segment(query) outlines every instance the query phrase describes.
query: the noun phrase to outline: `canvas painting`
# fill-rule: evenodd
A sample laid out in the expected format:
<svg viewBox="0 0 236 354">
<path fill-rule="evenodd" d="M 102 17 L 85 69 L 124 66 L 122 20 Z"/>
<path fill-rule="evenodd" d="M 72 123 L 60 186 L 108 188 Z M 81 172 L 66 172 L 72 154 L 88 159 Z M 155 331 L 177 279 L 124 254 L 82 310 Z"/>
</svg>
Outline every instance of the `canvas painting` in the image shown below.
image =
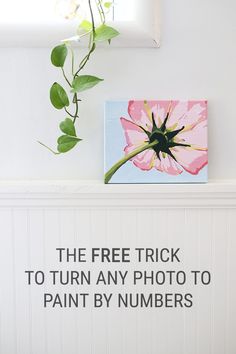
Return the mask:
<svg viewBox="0 0 236 354">
<path fill-rule="evenodd" d="M 207 177 L 208 153 L 207 134 L 207 101 L 203 100 L 193 101 L 165 100 L 156 101 L 138 100 L 132 100 L 128 101 L 110 101 L 105 104 L 105 183 L 207 183 Z"/>
</svg>

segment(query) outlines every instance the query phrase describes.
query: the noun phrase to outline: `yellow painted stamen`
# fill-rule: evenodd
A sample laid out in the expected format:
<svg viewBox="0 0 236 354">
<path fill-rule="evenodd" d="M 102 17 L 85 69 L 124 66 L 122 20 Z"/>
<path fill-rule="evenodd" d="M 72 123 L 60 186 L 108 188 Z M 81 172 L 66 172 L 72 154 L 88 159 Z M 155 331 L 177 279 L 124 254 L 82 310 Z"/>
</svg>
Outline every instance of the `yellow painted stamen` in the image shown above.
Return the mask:
<svg viewBox="0 0 236 354">
<path fill-rule="evenodd" d="M 152 122 L 152 111 L 147 102 L 147 100 L 144 100 L 144 107 L 148 117 L 151 122 Z"/>
</svg>

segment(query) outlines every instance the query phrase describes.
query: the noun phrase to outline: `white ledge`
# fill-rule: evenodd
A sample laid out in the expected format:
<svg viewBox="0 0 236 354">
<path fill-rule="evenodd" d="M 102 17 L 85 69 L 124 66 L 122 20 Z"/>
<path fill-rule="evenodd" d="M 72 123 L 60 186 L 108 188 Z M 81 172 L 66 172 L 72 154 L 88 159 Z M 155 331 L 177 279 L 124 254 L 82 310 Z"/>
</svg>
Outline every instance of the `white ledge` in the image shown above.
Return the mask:
<svg viewBox="0 0 236 354">
<path fill-rule="evenodd" d="M 229 180 L 211 181 L 206 184 L 134 184 L 106 185 L 99 181 L 74 181 L 69 180 L 65 181 L 0 181 L 0 207 L 16 206 L 55 207 L 79 207 L 98 206 L 103 207 L 107 206 L 112 207 L 203 207 L 209 208 L 236 207 L 236 180 Z"/>
<path fill-rule="evenodd" d="M 0 47 L 22 47 L 26 48 L 49 47 L 49 48 L 55 46 L 55 44 L 60 43 L 62 39 L 71 38 L 76 32 L 77 25 L 76 27 L 73 23 L 66 24 L 58 22 L 52 24 L 50 23 L 17 24 L 8 24 L 0 23 Z M 141 26 L 135 22 L 126 23 L 124 22 L 119 22 L 114 24 L 120 33 L 120 35 L 111 42 L 111 46 L 121 48 L 140 47 L 149 47 L 156 48 L 160 46 L 160 41 L 159 26 L 152 31 L 144 31 Z M 76 47 L 83 47 L 87 48 L 87 42 L 82 40 L 82 42 L 76 43 Z M 108 43 L 100 43 L 98 48 L 109 48 L 110 46 Z"/>
<path fill-rule="evenodd" d="M 208 192 L 212 193 L 219 192 L 236 192 L 236 179 L 227 179 L 223 180 L 211 180 L 207 183 L 204 183 L 162 184 L 105 184 L 99 180 L 0 180 L 0 193 L 80 193 L 96 193 L 100 194 L 115 193 L 127 193 L 132 194 L 141 193 L 170 193 L 175 192 L 175 193 L 198 192 Z"/>
<path fill-rule="evenodd" d="M 62 39 L 69 38 L 75 34 L 78 26 L 78 19 L 68 21 L 55 16 L 55 11 L 49 12 L 47 6 L 39 1 L 34 7 L 33 2 L 28 2 L 27 9 L 23 3 L 20 10 L 28 9 L 27 14 L 19 12 L 16 19 L 13 15 L 13 19 L 6 10 L 4 17 L 4 12 L 8 7 L 4 8 L 0 17 L 0 47 L 52 47 Z M 122 16 L 116 18 L 119 20 L 111 21 L 111 25 L 118 29 L 121 34 L 110 43 L 114 47 L 159 47 L 160 43 L 160 0 L 136 0 L 132 12 L 132 18 L 126 22 Z M 81 41 L 80 46 L 87 46 L 87 41 Z M 100 45 L 103 47 L 109 47 L 108 43 Z M 125 0 L 121 1 L 125 4 Z"/>
</svg>

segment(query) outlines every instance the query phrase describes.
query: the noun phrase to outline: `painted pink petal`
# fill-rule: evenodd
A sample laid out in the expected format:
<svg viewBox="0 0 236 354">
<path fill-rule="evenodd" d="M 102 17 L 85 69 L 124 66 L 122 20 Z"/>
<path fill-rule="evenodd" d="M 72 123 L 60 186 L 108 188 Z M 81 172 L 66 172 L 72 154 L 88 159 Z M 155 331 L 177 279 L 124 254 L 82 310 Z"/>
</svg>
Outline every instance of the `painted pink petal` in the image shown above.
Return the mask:
<svg viewBox="0 0 236 354">
<path fill-rule="evenodd" d="M 154 112 L 154 116 L 156 125 L 159 129 L 160 128 L 167 116 L 167 114 L 170 110 L 171 106 L 173 109 L 173 105 L 175 105 L 175 102 L 179 102 L 177 101 L 157 101 L 157 112 Z M 170 119 L 170 115 L 169 117 L 168 121 Z"/>
<path fill-rule="evenodd" d="M 173 154 L 177 160 L 180 165 L 188 172 L 194 175 L 197 175 L 202 168 L 207 165 L 208 161 L 208 152 L 203 150 L 196 150 L 190 147 L 173 147 L 175 148 L 171 149 Z"/>
<path fill-rule="evenodd" d="M 201 102 L 195 103 L 189 102 L 189 105 L 188 110 L 185 115 L 181 118 L 179 122 L 179 125 L 180 129 L 183 125 L 185 127 L 185 131 L 191 129 L 196 125 L 203 121 L 207 121 L 207 102 L 199 101 Z"/>
<path fill-rule="evenodd" d="M 186 129 L 190 129 L 201 121 L 206 120 L 207 116 L 207 102 L 199 101 L 191 101 L 187 102 L 183 101 L 172 101 L 170 113 L 166 126 L 168 129 L 172 130 L 181 129 L 184 125 Z"/>
<path fill-rule="evenodd" d="M 178 134 L 175 140 L 179 142 L 191 145 L 192 148 L 202 150 L 206 150 L 207 148 L 207 121 L 205 120 L 199 123 L 190 130 L 184 131 L 186 130 L 184 130 Z"/>
<path fill-rule="evenodd" d="M 183 171 L 181 167 L 178 164 L 172 157 L 167 154 L 160 153 L 159 158 L 160 156 L 160 160 L 158 157 L 156 160 L 155 166 L 157 170 L 162 171 L 160 172 L 165 172 L 172 175 L 178 175 L 182 173 Z"/>
<path fill-rule="evenodd" d="M 149 149 L 139 154 L 132 159 L 132 161 L 136 167 L 140 168 L 141 170 L 146 171 L 150 170 L 154 167 L 156 158 L 156 154 L 155 154 L 154 150 Z"/>
<path fill-rule="evenodd" d="M 158 111 L 157 105 L 157 101 L 129 101 L 128 112 L 133 122 L 140 126 L 141 126 L 148 131 L 151 131 L 153 126 L 152 121 L 152 112 L 156 118 L 157 114 L 157 109 Z"/>
<path fill-rule="evenodd" d="M 121 118 L 121 123 L 125 133 L 125 136 L 127 143 L 128 146 L 133 148 L 133 150 L 148 141 L 148 139 L 147 135 L 139 126 L 128 120 L 124 118 Z"/>
<path fill-rule="evenodd" d="M 190 129 L 194 126 L 202 121 L 208 120 L 207 119 L 207 101 L 193 101 L 191 102 L 190 100 L 188 110 L 182 122 L 185 127 L 185 129 Z"/>
<path fill-rule="evenodd" d="M 188 107 L 188 103 L 184 101 L 172 101 L 169 106 L 166 112 L 166 114 L 168 113 L 168 109 L 170 109 L 170 112 L 169 117 L 166 124 L 166 127 L 171 130 L 175 130 L 180 128 L 184 125 L 181 122 L 181 118 L 182 120 L 185 116 L 187 112 Z"/>
</svg>

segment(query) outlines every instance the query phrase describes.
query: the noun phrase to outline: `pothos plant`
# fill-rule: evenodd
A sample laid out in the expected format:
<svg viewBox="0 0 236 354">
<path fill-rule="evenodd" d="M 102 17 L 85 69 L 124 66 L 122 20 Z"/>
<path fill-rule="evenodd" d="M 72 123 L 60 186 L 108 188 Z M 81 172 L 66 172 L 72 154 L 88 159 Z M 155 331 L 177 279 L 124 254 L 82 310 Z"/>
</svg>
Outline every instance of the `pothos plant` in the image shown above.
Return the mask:
<svg viewBox="0 0 236 354">
<path fill-rule="evenodd" d="M 77 134 L 76 124 L 79 117 L 80 92 L 93 88 L 93 87 L 104 80 L 95 76 L 85 74 L 86 65 L 97 48 L 98 43 L 107 41 L 110 45 L 112 39 L 119 35 L 118 31 L 112 27 L 106 24 L 106 15 L 114 3 L 100 0 L 81 0 L 78 2 L 73 0 L 74 10 L 74 14 L 79 14 L 82 7 L 87 7 L 90 19 L 82 19 L 77 30 L 77 35 L 70 38 L 54 48 L 51 53 L 51 61 L 52 65 L 60 69 L 66 86 L 55 81 L 50 90 L 50 100 L 55 109 L 65 111 L 66 115 L 65 119 L 58 125 L 62 133 L 57 140 L 57 151 L 53 150 L 41 142 L 39 143 L 55 154 L 66 153 L 72 149 L 82 140 Z M 83 37 L 87 38 L 88 42 L 88 51 L 82 59 L 76 68 L 76 59 L 75 52 L 71 44 L 74 41 L 79 41 Z M 64 67 L 66 60 L 68 60 L 68 54 L 70 54 L 71 66 L 71 72 L 68 76 Z M 97 14 L 99 15 L 99 22 L 94 21 Z"/>
</svg>

